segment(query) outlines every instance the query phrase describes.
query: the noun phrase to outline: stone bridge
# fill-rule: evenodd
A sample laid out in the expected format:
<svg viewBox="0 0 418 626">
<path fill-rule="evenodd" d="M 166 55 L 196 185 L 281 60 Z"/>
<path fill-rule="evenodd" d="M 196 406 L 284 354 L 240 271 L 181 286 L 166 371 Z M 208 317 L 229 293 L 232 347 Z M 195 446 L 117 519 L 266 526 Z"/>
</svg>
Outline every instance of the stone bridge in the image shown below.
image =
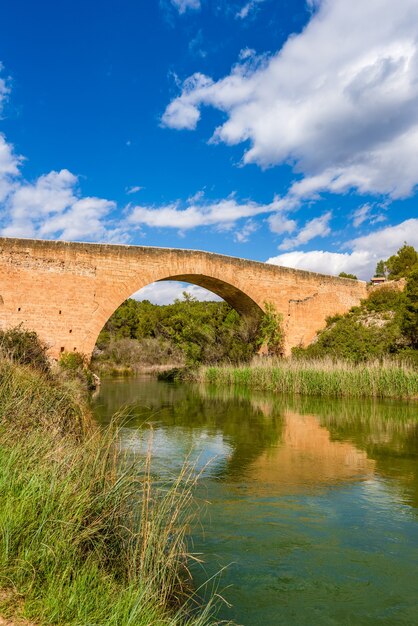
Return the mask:
<svg viewBox="0 0 418 626">
<path fill-rule="evenodd" d="M 186 281 L 206 288 L 219 295 L 244 316 L 255 318 L 261 315 L 266 302 L 271 302 L 283 316 L 285 333 L 285 351 L 288 355 L 293 346 L 308 344 L 325 324 L 326 317 L 345 312 L 367 295 L 366 283 L 200 251 L 151 247 L 0 238 L 0 326 L 4 329 L 22 324 L 25 328 L 36 331 L 49 347 L 50 356 L 58 358 L 61 352 L 79 351 L 90 357 L 100 330 L 119 305 L 141 288 L 156 281 L 171 280 Z"/>
</svg>

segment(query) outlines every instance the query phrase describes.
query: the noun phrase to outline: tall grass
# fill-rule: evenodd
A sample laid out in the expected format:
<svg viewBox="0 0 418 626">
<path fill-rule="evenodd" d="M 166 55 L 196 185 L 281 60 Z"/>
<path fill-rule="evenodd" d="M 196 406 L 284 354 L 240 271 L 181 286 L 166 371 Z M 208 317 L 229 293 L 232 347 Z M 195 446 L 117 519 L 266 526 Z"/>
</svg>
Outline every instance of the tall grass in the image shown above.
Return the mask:
<svg viewBox="0 0 418 626">
<path fill-rule="evenodd" d="M 334 361 L 329 359 L 315 360 L 287 360 L 267 358 L 258 358 L 250 365 L 237 367 L 228 365 L 216 367 L 201 367 L 193 376 L 197 381 L 226 385 L 237 385 L 254 389 L 311 396 L 345 397 L 362 398 L 368 397 L 381 398 L 418 399 L 418 370 L 408 366 L 389 361 L 383 362 L 374 362 L 356 365 L 343 361 Z"/>
<path fill-rule="evenodd" d="M 0 612 L 6 616 L 18 614 L 39 624 L 138 626 L 152 626 L 185 624 L 198 626 L 213 623 L 211 605 L 197 614 L 191 595 L 186 534 L 193 512 L 192 501 L 193 477 L 186 467 L 169 485 L 152 480 L 150 459 L 121 462 L 117 444 L 117 431 L 111 428 L 105 434 L 85 419 L 82 400 L 68 384 L 61 384 L 25 367 L 0 361 L 0 592 Z"/>
</svg>

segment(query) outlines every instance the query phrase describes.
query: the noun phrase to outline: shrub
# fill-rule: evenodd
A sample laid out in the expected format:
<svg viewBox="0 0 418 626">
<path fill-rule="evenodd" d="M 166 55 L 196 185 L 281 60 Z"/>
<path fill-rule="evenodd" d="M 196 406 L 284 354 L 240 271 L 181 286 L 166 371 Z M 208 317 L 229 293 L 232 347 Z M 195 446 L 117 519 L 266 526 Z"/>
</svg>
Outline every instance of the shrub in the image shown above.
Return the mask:
<svg viewBox="0 0 418 626">
<path fill-rule="evenodd" d="M 65 370 L 71 371 L 75 371 L 83 369 L 85 365 L 86 359 L 84 355 L 78 352 L 66 352 L 61 355 L 59 362 L 60 367 Z"/>
<path fill-rule="evenodd" d="M 0 330 L 0 352 L 7 358 L 19 364 L 26 365 L 43 372 L 48 372 L 50 368 L 49 360 L 46 354 L 47 348 L 40 340 L 37 334 L 32 331 L 24 330 L 21 324 L 19 326 L 6 330 Z"/>
</svg>

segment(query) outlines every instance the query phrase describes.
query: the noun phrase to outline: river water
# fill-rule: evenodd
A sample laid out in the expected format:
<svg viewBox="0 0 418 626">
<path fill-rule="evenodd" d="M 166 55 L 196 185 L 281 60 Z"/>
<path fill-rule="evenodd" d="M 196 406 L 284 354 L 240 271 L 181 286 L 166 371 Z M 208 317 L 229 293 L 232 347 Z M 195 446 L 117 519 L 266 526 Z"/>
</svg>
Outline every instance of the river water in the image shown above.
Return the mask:
<svg viewBox="0 0 418 626">
<path fill-rule="evenodd" d="M 232 606 L 221 605 L 220 619 L 232 619 L 245 626 L 404 625 L 418 625 L 418 404 L 279 397 L 240 389 L 165 383 L 145 378 L 105 381 L 93 403 L 99 421 L 106 423 L 114 413 L 129 405 L 132 418 L 122 431 L 123 447 L 134 452 L 143 450 L 151 427 L 155 471 L 163 474 L 176 472 L 189 454 L 203 471 L 196 496 L 209 502 L 199 525 L 193 531 L 193 551 L 203 554 L 204 566 L 196 566 L 193 573 L 198 586 L 225 567 L 216 585 Z"/>
</svg>

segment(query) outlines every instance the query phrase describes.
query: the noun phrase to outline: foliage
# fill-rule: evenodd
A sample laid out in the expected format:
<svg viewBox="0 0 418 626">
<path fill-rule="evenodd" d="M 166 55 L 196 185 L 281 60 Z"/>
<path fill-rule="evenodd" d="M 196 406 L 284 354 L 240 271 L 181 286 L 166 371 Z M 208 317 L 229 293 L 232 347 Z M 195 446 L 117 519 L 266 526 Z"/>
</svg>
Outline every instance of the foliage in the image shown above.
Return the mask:
<svg viewBox="0 0 418 626">
<path fill-rule="evenodd" d="M 340 272 L 339 275 L 339 277 L 352 279 L 357 280 L 358 280 L 358 277 L 356 275 L 349 273 L 344 272 Z"/>
<path fill-rule="evenodd" d="M 360 306 L 352 308 L 347 314 L 328 319 L 326 328 L 318 334 L 314 342 L 305 349 L 297 348 L 292 351 L 296 357 L 307 357 L 320 358 L 327 356 L 337 359 L 346 359 L 357 363 L 388 356 L 416 365 L 418 361 L 418 355 L 416 351 L 418 347 L 418 254 L 413 247 L 405 243 L 396 254 L 385 261 L 379 261 L 376 268 L 376 275 L 386 275 L 391 279 L 406 278 L 406 287 L 404 293 L 395 288 L 389 282 L 372 291 L 367 299 L 361 302 Z"/>
<path fill-rule="evenodd" d="M 282 355 L 283 351 L 284 332 L 283 331 L 283 317 L 277 311 L 273 303 L 265 302 L 265 312 L 259 327 L 258 344 L 267 346 L 268 352 L 270 354 L 278 356 Z"/>
<path fill-rule="evenodd" d="M 365 362 L 372 359 L 381 359 L 388 355 L 394 355 L 405 347 L 406 341 L 402 334 L 403 305 L 404 299 L 402 292 L 385 285 L 372 292 L 367 299 L 363 300 L 360 306 L 352 308 L 348 314 L 338 315 L 328 319 L 326 328 L 318 334 L 316 340 L 306 348 L 297 348 L 293 350 L 294 356 L 301 358 L 321 358 L 326 356 L 336 359 L 345 359 L 356 363 Z"/>
<path fill-rule="evenodd" d="M 72 371 L 76 371 L 83 368 L 85 364 L 85 356 L 78 352 L 65 352 L 60 356 L 59 364 L 62 369 Z"/>
<path fill-rule="evenodd" d="M 6 330 L 0 330 L 0 354 L 9 359 L 19 364 L 28 365 L 42 372 L 48 372 L 50 368 L 49 362 L 46 353 L 47 348 L 39 339 L 35 332 L 23 329 L 22 325 Z"/>
<path fill-rule="evenodd" d="M 97 386 L 97 378 L 90 368 L 85 355 L 78 352 L 64 352 L 61 356 L 59 362 L 58 362 L 60 374 L 65 378 L 75 380 L 89 391 L 94 390 Z"/>
<path fill-rule="evenodd" d="M 376 264 L 375 276 L 380 277 L 385 277 L 386 275 L 386 270 L 385 261 L 381 260 Z"/>
<path fill-rule="evenodd" d="M 394 254 L 385 261 L 379 261 L 376 268 L 376 275 L 386 276 L 391 280 L 396 280 L 404 277 L 408 277 L 412 270 L 418 268 L 418 252 L 411 246 L 406 243 Z"/>
<path fill-rule="evenodd" d="M 138 302 L 130 298 L 118 308 L 106 324 L 99 337 L 97 344 L 99 350 L 104 351 L 103 358 L 111 351 L 115 352 L 115 348 L 120 349 L 121 345 L 116 346 L 117 341 L 126 338 L 140 341 L 135 349 L 133 343 L 129 344 L 129 348 L 140 362 L 144 359 L 148 365 L 171 361 L 175 366 L 182 360 L 188 365 L 199 363 L 217 363 L 226 360 L 236 363 L 250 359 L 257 349 L 257 324 L 240 317 L 238 313 L 225 302 L 200 302 L 189 295 L 185 300 L 176 300 L 174 304 L 163 306 L 154 305 L 148 301 Z M 155 359 L 150 361 L 155 347 Z M 163 359 L 162 351 L 166 353 L 167 358 Z M 133 361 L 125 355 L 122 359 Z"/>
<path fill-rule="evenodd" d="M 402 330 L 409 341 L 412 348 L 418 349 L 418 267 L 410 273 L 405 290 L 405 305 L 404 314 L 402 322 Z"/>
</svg>

